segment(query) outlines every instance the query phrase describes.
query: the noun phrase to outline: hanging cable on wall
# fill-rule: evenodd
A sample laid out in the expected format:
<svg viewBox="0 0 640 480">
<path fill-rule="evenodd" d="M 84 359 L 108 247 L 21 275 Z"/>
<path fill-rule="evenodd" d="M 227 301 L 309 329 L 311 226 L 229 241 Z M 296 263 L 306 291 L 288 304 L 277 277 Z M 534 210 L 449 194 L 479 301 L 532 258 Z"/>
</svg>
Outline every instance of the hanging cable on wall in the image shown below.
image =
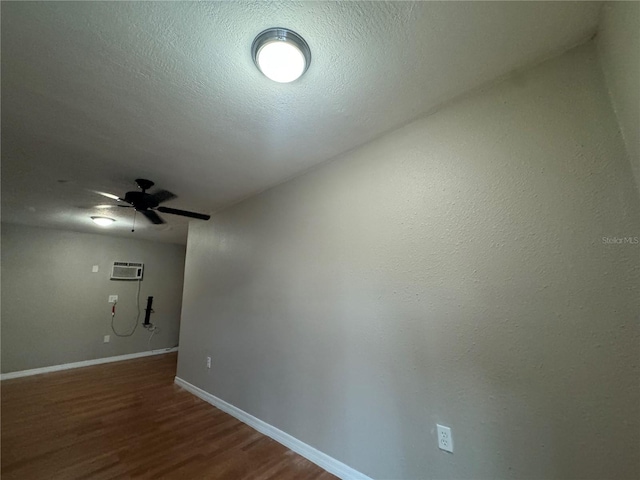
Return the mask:
<svg viewBox="0 0 640 480">
<path fill-rule="evenodd" d="M 132 336 L 135 332 L 138 326 L 141 313 L 140 304 L 140 296 L 141 280 L 138 280 L 138 284 L 136 296 L 137 314 L 136 318 L 136 322 L 131 332 L 126 334 L 122 334 L 117 332 L 114 324 L 116 309 L 116 301 L 113 305 L 111 314 L 112 315 L 111 322 L 111 328 L 114 334 L 119 337 L 128 337 Z"/>
<path fill-rule="evenodd" d="M 150 324 L 142 326 L 152 333 L 149 337 L 148 342 L 148 350 L 152 351 L 151 345 L 151 341 L 154 335 L 158 333 L 160 333 L 160 328 L 153 324 Z"/>
</svg>

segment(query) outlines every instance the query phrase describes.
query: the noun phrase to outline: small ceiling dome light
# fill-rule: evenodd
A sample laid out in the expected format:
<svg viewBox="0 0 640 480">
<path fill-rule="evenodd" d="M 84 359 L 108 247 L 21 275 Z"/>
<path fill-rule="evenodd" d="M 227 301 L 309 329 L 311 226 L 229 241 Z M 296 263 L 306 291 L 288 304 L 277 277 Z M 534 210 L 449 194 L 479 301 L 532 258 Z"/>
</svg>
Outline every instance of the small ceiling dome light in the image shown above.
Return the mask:
<svg viewBox="0 0 640 480">
<path fill-rule="evenodd" d="M 91 216 L 91 219 L 98 225 L 104 227 L 111 225 L 111 224 L 116 221 L 112 218 L 99 216 Z"/>
<path fill-rule="evenodd" d="M 311 53 L 308 45 L 302 37 L 289 29 L 281 28 L 270 28 L 260 33 L 254 40 L 252 46 L 252 56 L 255 64 L 264 75 L 274 81 L 281 83 L 289 83 L 300 77 L 308 68 L 311 61 Z"/>
</svg>

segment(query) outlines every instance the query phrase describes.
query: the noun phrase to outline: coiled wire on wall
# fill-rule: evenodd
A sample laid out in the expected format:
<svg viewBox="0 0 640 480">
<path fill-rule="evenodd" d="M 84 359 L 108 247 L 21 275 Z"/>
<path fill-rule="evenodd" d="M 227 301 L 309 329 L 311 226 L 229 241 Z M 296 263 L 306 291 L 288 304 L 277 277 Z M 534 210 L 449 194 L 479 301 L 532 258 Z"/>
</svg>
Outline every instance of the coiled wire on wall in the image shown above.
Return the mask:
<svg viewBox="0 0 640 480">
<path fill-rule="evenodd" d="M 160 328 L 153 324 L 149 324 L 149 326 L 147 326 L 143 324 L 143 325 L 147 330 L 151 332 L 150 336 L 148 340 L 148 350 L 150 351 L 152 350 L 151 345 L 151 341 L 154 335 L 158 333 L 160 333 Z"/>
<path fill-rule="evenodd" d="M 117 332 L 114 325 L 115 313 L 115 303 L 114 303 L 112 311 L 111 328 L 114 334 L 119 337 L 128 337 L 132 336 L 135 332 L 139 324 L 139 320 L 141 312 L 139 299 L 140 295 L 141 281 L 139 278 L 136 296 L 137 314 L 136 318 L 136 322 L 131 332 L 127 334 L 121 334 Z"/>
</svg>

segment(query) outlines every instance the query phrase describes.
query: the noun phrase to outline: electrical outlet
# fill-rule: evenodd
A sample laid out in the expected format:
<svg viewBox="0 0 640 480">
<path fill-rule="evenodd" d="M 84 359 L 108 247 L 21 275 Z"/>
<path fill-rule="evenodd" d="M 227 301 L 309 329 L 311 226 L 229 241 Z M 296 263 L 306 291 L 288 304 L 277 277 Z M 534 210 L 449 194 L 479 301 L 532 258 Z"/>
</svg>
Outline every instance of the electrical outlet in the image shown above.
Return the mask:
<svg viewBox="0 0 640 480">
<path fill-rule="evenodd" d="M 110 335 L 105 335 L 103 341 L 105 343 L 109 343 L 110 341 Z"/>
<path fill-rule="evenodd" d="M 210 369 L 211 367 L 211 357 L 207 357 L 206 360 L 207 369 Z"/>
<path fill-rule="evenodd" d="M 448 452 L 453 453 L 453 441 L 451 431 L 449 427 L 437 424 L 438 445 L 440 449 Z"/>
<path fill-rule="evenodd" d="M 99 265 L 93 265 L 92 268 L 92 273 L 97 273 L 99 270 Z"/>
<path fill-rule="evenodd" d="M 118 300 L 118 295 L 109 295 L 108 299 L 108 303 L 116 303 Z"/>
</svg>

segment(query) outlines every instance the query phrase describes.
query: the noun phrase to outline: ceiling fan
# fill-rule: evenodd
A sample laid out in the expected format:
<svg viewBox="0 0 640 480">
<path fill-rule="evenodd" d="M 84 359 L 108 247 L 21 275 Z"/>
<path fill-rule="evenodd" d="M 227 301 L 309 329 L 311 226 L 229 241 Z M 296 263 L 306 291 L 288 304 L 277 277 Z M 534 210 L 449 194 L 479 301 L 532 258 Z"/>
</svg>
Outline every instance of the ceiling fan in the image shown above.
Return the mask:
<svg viewBox="0 0 640 480">
<path fill-rule="evenodd" d="M 133 208 L 144 216 L 153 224 L 162 224 L 166 223 L 158 214 L 157 212 L 172 214 L 203 220 L 210 220 L 210 215 L 161 206 L 159 204 L 178 197 L 174 194 L 166 190 L 159 190 L 154 193 L 147 193 L 147 190 L 154 186 L 154 182 L 146 179 L 136 179 L 135 181 L 141 191 L 128 191 L 123 198 L 108 193 L 100 192 L 95 192 L 107 197 L 122 202 L 128 203 L 130 205 L 116 205 L 120 207 Z"/>
</svg>

